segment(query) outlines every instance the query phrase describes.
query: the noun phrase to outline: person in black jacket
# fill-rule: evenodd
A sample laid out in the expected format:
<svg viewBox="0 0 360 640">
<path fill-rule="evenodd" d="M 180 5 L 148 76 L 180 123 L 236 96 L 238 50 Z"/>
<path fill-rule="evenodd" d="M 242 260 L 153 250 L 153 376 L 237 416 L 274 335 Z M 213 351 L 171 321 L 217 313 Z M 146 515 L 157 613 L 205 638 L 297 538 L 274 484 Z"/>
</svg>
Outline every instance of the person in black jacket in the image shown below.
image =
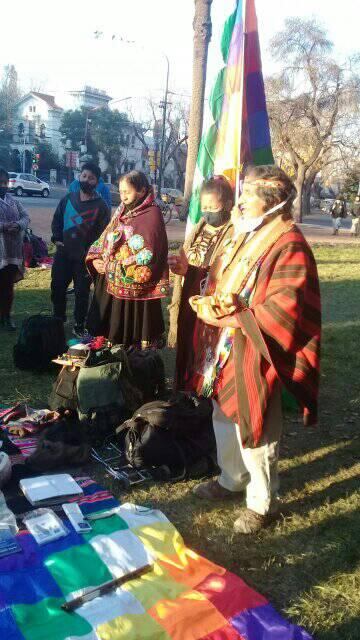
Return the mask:
<svg viewBox="0 0 360 640">
<path fill-rule="evenodd" d="M 73 280 L 75 292 L 75 303 L 74 314 L 75 324 L 73 334 L 81 338 L 84 334 L 84 329 L 88 308 L 91 279 L 85 265 L 85 257 L 89 248 L 100 236 L 110 220 L 110 210 L 106 203 L 99 195 L 96 190 L 101 173 L 99 167 L 92 163 L 85 163 L 80 174 L 80 191 L 67 194 L 59 203 L 54 215 L 52 223 L 52 240 L 56 246 L 56 252 L 51 274 L 51 295 L 54 316 L 60 318 L 66 323 L 66 293 L 69 285 Z"/>
<path fill-rule="evenodd" d="M 347 217 L 347 213 L 346 204 L 342 198 L 337 198 L 334 202 L 330 210 L 333 224 L 333 235 L 338 235 L 341 225 L 342 219 Z"/>
</svg>

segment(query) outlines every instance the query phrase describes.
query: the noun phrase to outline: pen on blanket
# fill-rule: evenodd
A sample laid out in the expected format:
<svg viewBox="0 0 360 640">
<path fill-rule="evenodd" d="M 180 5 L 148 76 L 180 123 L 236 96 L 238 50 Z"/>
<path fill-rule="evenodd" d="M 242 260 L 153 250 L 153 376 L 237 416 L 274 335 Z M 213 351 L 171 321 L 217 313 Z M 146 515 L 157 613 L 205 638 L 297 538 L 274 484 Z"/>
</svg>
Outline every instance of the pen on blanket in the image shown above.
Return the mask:
<svg viewBox="0 0 360 640">
<path fill-rule="evenodd" d="M 146 565 L 142 567 L 113 580 L 107 582 L 70 601 L 64 603 L 60 606 L 64 611 L 71 612 L 78 608 L 83 604 L 107 593 L 127 582 L 135 579 L 149 572 L 153 569 L 153 565 Z"/>
</svg>

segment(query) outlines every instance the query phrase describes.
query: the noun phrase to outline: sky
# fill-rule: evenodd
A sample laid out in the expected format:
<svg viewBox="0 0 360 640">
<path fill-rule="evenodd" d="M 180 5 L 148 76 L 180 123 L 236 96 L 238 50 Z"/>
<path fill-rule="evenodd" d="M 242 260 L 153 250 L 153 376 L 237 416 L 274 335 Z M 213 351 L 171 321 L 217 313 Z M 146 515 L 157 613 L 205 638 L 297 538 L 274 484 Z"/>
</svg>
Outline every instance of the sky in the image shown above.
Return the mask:
<svg viewBox="0 0 360 640">
<path fill-rule="evenodd" d="M 62 0 L 57 3 L 42 0 L 32 3 L 27 0 L 16 0 L 16 19 L 8 19 L 3 26 L 0 44 L 0 64 L 14 64 L 17 68 L 21 85 L 25 91 L 32 85 L 45 92 L 55 94 L 89 85 L 106 91 L 114 98 L 138 97 L 138 102 L 150 94 L 158 95 L 165 83 L 165 61 L 162 53 L 168 54 L 170 62 L 170 90 L 188 96 L 191 90 L 192 52 L 194 0 L 116 0 L 88 0 L 84 3 L 73 0 Z M 286 16 L 317 16 L 329 32 L 339 55 L 343 56 L 359 48 L 360 0 L 341 0 L 341 3 L 328 0 L 256 0 L 264 75 L 275 70 L 268 50 L 271 37 L 282 28 Z M 208 81 L 210 85 L 221 65 L 219 43 L 224 21 L 235 7 L 235 0 L 213 0 L 212 12 L 213 34 L 209 52 Z M 114 34 L 136 44 L 123 43 L 118 39 L 112 40 Z M 102 31 L 104 36 L 95 40 L 94 31 Z M 123 107 L 120 101 L 117 108 Z"/>
</svg>

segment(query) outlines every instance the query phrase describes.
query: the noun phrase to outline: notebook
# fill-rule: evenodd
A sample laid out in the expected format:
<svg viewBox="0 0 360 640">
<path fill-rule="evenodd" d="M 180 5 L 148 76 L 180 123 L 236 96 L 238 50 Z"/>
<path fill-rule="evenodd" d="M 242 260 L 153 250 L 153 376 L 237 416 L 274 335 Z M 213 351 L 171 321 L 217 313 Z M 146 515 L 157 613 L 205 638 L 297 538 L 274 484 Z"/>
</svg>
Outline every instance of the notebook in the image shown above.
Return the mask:
<svg viewBox="0 0 360 640">
<path fill-rule="evenodd" d="M 47 475 L 23 479 L 20 482 L 20 487 L 26 497 L 33 506 L 50 505 L 60 504 L 64 502 L 64 498 L 69 499 L 77 496 L 83 493 L 81 488 L 70 474 L 58 474 L 54 475 Z"/>
</svg>

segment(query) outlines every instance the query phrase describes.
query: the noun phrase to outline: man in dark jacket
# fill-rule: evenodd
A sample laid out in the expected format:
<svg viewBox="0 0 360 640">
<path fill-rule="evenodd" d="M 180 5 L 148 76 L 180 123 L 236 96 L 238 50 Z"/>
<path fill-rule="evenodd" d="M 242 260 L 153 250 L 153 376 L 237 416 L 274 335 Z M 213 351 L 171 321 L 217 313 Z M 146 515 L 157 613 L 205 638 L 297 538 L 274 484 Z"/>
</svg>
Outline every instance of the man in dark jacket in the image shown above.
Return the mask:
<svg viewBox="0 0 360 640">
<path fill-rule="evenodd" d="M 338 235 L 341 224 L 341 220 L 347 216 L 346 204 L 344 200 L 339 198 L 335 200 L 332 206 L 330 211 L 333 222 L 333 235 Z"/>
<path fill-rule="evenodd" d="M 100 176 L 97 186 L 96 190 L 99 195 L 103 198 L 109 207 L 110 211 L 111 211 L 112 204 L 111 193 L 109 188 L 104 182 Z M 74 180 L 69 187 L 69 192 L 79 192 L 80 188 L 80 180 Z"/>
<path fill-rule="evenodd" d="M 88 307 L 91 280 L 85 265 L 85 257 L 89 248 L 101 234 L 110 220 L 110 209 L 96 190 L 101 173 L 99 167 L 92 163 L 85 163 L 79 178 L 81 191 L 67 194 L 59 203 L 52 222 L 52 240 L 56 246 L 56 253 L 52 269 L 51 288 L 51 294 L 54 316 L 59 317 L 66 322 L 66 293 L 69 285 L 73 280 L 75 292 L 75 307 L 74 311 L 75 325 L 73 331 L 74 335 L 80 337 L 84 335 L 84 328 Z"/>
</svg>

